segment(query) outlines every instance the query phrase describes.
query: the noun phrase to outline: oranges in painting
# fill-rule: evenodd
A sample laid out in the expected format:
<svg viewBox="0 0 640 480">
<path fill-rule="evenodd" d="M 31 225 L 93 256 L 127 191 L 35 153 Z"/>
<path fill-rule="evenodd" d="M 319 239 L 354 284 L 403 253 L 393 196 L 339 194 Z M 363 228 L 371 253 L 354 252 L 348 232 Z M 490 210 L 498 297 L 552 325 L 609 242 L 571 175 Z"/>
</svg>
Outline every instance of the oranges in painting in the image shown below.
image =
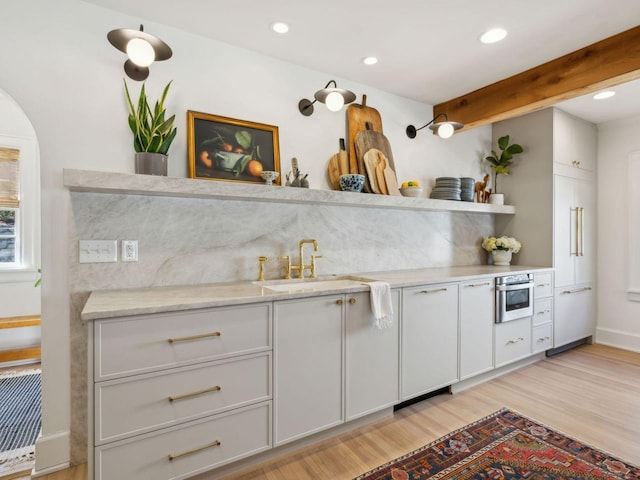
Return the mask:
<svg viewBox="0 0 640 480">
<path fill-rule="evenodd" d="M 246 170 L 249 174 L 255 177 L 260 177 L 260 176 L 263 171 L 263 165 L 258 161 L 254 159 L 251 159 L 247 165 Z"/>
</svg>

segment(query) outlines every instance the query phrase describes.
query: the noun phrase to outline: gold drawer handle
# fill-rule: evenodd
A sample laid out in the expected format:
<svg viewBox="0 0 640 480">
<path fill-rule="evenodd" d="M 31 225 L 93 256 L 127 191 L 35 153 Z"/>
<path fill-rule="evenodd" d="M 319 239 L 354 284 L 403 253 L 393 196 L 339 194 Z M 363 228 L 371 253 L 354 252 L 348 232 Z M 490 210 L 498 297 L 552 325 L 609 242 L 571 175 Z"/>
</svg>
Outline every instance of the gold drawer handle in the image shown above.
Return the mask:
<svg viewBox="0 0 640 480">
<path fill-rule="evenodd" d="M 336 304 L 341 305 L 343 304 L 343 299 L 338 299 L 337 301 L 336 299 Z"/>
<path fill-rule="evenodd" d="M 210 333 L 191 336 L 176 338 L 171 338 L 167 339 L 168 343 L 171 344 L 179 342 L 189 341 L 206 338 L 215 337 L 220 337 L 222 333 L 218 332 L 214 332 Z"/>
<path fill-rule="evenodd" d="M 550 313 L 550 310 L 544 310 L 537 312 L 537 315 L 542 315 Z"/>
<path fill-rule="evenodd" d="M 174 402 L 174 401 L 192 397 L 197 396 L 208 393 L 220 391 L 222 387 L 218 386 L 214 386 L 214 387 L 198 391 L 191 393 L 175 396 L 169 396 L 168 399 L 169 402 Z"/>
<path fill-rule="evenodd" d="M 174 454 L 168 454 L 168 457 L 169 461 L 173 461 L 175 459 L 185 456 L 200 452 L 201 451 L 214 447 L 220 446 L 221 444 L 217 439 L 216 441 L 198 448 L 173 455 Z"/>
<path fill-rule="evenodd" d="M 592 289 L 591 287 L 582 287 L 584 288 L 580 288 L 571 290 L 566 290 L 561 293 L 565 294 L 570 294 L 593 290 Z"/>
<path fill-rule="evenodd" d="M 466 287 L 473 287 L 489 286 L 492 284 L 489 282 L 484 282 L 486 283 L 470 284 L 466 285 Z"/>
<path fill-rule="evenodd" d="M 349 299 L 349 303 L 351 304 L 355 304 L 357 302 L 356 298 L 353 298 L 353 297 Z"/>
<path fill-rule="evenodd" d="M 427 290 L 423 290 L 419 293 L 427 294 L 440 292 L 445 291 L 447 291 L 447 288 L 438 288 L 440 289 Z"/>
<path fill-rule="evenodd" d="M 510 340 L 506 343 L 509 344 L 514 344 L 519 342 L 524 341 L 524 338 L 522 337 L 518 337 L 520 338 L 514 340 Z"/>
<path fill-rule="evenodd" d="M 548 336 L 544 337 L 542 337 L 538 339 L 538 342 L 543 342 L 547 340 L 550 340 L 550 337 Z"/>
<path fill-rule="evenodd" d="M 538 287 L 545 287 L 551 285 L 548 283 L 541 283 L 536 285 Z"/>
</svg>

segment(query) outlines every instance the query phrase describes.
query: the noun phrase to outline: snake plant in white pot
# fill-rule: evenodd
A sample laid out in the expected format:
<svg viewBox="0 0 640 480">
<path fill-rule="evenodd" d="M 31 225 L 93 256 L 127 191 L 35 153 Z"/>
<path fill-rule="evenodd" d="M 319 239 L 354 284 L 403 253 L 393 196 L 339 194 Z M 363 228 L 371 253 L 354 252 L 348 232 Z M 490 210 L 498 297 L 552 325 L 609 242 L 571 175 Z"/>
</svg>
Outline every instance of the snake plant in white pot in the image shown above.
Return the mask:
<svg viewBox="0 0 640 480">
<path fill-rule="evenodd" d="M 138 173 L 167 176 L 167 154 L 170 146 L 175 138 L 177 131 L 174 126 L 175 114 L 165 120 L 166 110 L 164 106 L 171 82 L 165 87 L 160 100 L 155 102 L 153 110 L 150 106 L 143 82 L 136 107 L 134 107 L 126 82 L 124 81 L 126 96 L 129 108 L 128 122 L 134 137 L 135 163 L 135 172 Z"/>
</svg>

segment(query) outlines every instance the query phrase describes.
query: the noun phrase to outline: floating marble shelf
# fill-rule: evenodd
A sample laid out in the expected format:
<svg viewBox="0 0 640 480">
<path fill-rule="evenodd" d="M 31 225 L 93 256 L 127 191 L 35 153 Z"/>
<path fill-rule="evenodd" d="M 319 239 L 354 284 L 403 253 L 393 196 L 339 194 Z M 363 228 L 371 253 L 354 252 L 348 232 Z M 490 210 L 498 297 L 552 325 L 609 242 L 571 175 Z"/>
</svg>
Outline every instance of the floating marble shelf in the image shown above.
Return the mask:
<svg viewBox="0 0 640 480">
<path fill-rule="evenodd" d="M 485 204 L 469 202 L 404 197 L 288 187 L 257 185 L 242 183 L 181 178 L 72 169 L 63 169 L 63 183 L 70 191 L 115 194 L 173 197 L 288 203 L 326 205 L 365 208 L 378 208 L 479 213 L 502 214 L 516 214 L 515 206 Z"/>
</svg>

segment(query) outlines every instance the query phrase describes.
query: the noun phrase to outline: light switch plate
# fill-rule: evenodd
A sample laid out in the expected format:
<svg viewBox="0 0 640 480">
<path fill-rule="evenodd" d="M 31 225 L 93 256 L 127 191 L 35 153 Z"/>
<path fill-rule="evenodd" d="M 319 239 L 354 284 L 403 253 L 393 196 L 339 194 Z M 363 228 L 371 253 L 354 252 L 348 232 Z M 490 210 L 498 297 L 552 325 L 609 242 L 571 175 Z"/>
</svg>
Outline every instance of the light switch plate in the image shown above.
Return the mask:
<svg viewBox="0 0 640 480">
<path fill-rule="evenodd" d="M 79 263 L 104 263 L 117 262 L 117 240 L 79 240 Z"/>
</svg>

